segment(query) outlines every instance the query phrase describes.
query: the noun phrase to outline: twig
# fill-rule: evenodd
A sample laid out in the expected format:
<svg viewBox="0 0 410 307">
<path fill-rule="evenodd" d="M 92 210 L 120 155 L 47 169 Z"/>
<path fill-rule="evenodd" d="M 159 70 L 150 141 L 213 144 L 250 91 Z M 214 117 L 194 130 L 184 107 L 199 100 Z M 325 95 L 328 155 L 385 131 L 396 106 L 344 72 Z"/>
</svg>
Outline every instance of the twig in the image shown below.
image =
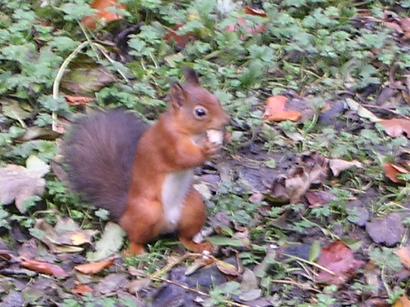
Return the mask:
<svg viewBox="0 0 410 307">
<path fill-rule="evenodd" d="M 169 272 L 172 268 L 179 264 L 188 258 L 195 257 L 200 257 L 203 255 L 201 254 L 191 253 L 187 253 L 180 257 L 174 261 L 167 264 L 165 267 L 160 270 L 149 276 L 149 278 L 155 279 L 156 278 L 160 278 L 160 276 L 165 274 Z"/>
<path fill-rule="evenodd" d="M 337 275 L 334 272 L 320 265 L 310 261 L 304 259 L 296 256 L 290 255 L 285 253 L 282 255 L 288 256 L 289 258 L 303 262 L 320 269 L 334 276 L 335 275 Z"/>
<path fill-rule="evenodd" d="M 93 50 L 97 57 L 98 61 L 101 61 L 100 57 L 98 53 L 98 51 L 94 45 L 93 41 L 92 41 L 82 23 L 78 21 L 78 23 L 84 35 L 90 46 Z"/>
<path fill-rule="evenodd" d="M 361 103 L 362 106 L 367 108 L 380 110 L 388 112 L 399 116 L 405 119 L 410 119 L 410 117 L 403 115 L 394 110 L 396 108 L 392 108 L 392 109 L 380 106 L 368 104 L 365 104 Z"/>
<path fill-rule="evenodd" d="M 115 61 L 110 57 L 106 51 L 106 49 L 101 45 L 97 43 L 93 43 L 93 45 L 97 47 L 98 49 L 106 58 L 114 67 L 126 82 L 129 83 L 129 80 L 121 70 L 117 67 L 115 67 Z"/>
<path fill-rule="evenodd" d="M 66 69 L 69 64 L 83 48 L 87 46 L 90 43 L 87 41 L 85 41 L 79 45 L 64 61 L 60 67 L 55 78 L 53 85 L 53 99 L 58 99 L 59 93 L 59 86 L 63 75 Z M 57 114 L 54 112 L 52 112 L 52 129 L 53 131 L 57 131 Z"/>
<path fill-rule="evenodd" d="M 384 264 L 381 270 L 381 278 L 383 285 L 384 286 L 389 297 L 391 297 L 392 293 L 390 288 L 387 283 L 385 279 L 385 275 L 384 270 L 385 272 L 385 267 Z"/>
</svg>

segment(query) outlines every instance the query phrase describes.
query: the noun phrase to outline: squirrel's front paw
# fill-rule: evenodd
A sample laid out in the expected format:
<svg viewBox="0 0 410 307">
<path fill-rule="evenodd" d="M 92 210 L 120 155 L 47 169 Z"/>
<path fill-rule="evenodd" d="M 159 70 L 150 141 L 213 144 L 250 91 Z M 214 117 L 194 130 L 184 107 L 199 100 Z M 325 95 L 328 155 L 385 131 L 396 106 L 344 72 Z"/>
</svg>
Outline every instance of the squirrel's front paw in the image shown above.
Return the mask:
<svg viewBox="0 0 410 307">
<path fill-rule="evenodd" d="M 204 155 L 207 159 L 210 158 L 214 158 L 218 154 L 222 147 L 220 144 L 212 143 L 208 141 L 203 145 L 202 151 Z"/>
</svg>

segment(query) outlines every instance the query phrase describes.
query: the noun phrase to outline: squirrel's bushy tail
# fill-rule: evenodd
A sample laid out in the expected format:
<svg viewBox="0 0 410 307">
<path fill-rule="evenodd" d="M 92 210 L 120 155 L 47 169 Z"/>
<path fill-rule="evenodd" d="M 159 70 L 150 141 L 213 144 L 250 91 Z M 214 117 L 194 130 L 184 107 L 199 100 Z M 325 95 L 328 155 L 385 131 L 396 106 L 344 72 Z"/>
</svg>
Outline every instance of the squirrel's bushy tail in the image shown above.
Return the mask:
<svg viewBox="0 0 410 307">
<path fill-rule="evenodd" d="M 132 166 L 135 156 L 138 142 L 147 127 L 145 123 L 132 114 L 122 110 L 99 112 L 81 118 L 74 122 L 71 130 L 64 144 L 63 153 L 68 169 L 68 177 L 72 189 L 81 195 L 83 199 L 97 207 L 109 210 L 113 219 L 118 219 L 126 209 L 129 186 L 132 178 Z"/>
</svg>

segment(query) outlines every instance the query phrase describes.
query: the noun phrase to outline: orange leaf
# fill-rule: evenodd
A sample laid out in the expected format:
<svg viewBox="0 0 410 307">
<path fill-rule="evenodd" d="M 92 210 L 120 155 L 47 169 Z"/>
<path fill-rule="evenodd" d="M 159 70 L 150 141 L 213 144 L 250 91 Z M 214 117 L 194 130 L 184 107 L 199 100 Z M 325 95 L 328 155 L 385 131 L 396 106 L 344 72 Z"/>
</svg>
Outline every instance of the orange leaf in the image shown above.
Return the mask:
<svg viewBox="0 0 410 307">
<path fill-rule="evenodd" d="M 267 99 L 267 102 L 264 115 L 264 119 L 269 122 L 278 122 L 288 120 L 293 121 L 297 121 L 301 119 L 302 115 L 300 112 L 294 111 L 286 111 L 286 105 L 288 101 L 288 98 L 284 96 L 272 96 Z"/>
<path fill-rule="evenodd" d="M 353 253 L 349 247 L 345 245 L 342 241 L 337 241 L 322 249 L 318 262 L 322 266 L 328 269 L 334 273 L 334 275 L 329 273 L 325 271 L 320 272 L 317 278 L 318 282 L 331 284 L 338 285 L 342 285 L 355 275 L 357 270 L 362 267 L 365 263 L 363 261 L 355 259 Z"/>
<path fill-rule="evenodd" d="M 22 258 L 21 266 L 32 271 L 48 275 L 52 275 L 58 278 L 62 277 L 66 277 L 68 274 L 60 267 L 56 265 L 44 262 Z"/>
<path fill-rule="evenodd" d="M 403 182 L 398 178 L 398 175 L 404 174 L 408 174 L 409 172 L 405 169 L 401 167 L 391 163 L 386 163 L 384 166 L 385 175 L 393 182 L 395 183 L 399 183 Z"/>
<path fill-rule="evenodd" d="M 69 105 L 74 106 L 82 106 L 94 101 L 94 98 L 89 97 L 77 96 L 72 96 L 66 95 L 65 98 Z"/>
<path fill-rule="evenodd" d="M 92 263 L 88 263 L 80 265 L 75 266 L 74 268 L 81 273 L 86 274 L 96 274 L 109 267 L 113 265 L 114 261 L 114 258 L 113 258 L 106 260 Z"/>
<path fill-rule="evenodd" d="M 195 40 L 196 38 L 193 34 L 179 35 L 176 31 L 184 25 L 180 24 L 176 25 L 174 29 L 168 31 L 164 38 L 166 42 L 170 43 L 174 42 L 179 49 L 184 49 L 188 43 Z"/>
<path fill-rule="evenodd" d="M 407 135 L 408 138 L 410 138 L 410 120 L 406 119 L 390 119 L 388 120 L 384 120 L 380 121 L 380 123 L 384 128 L 387 134 L 392 137 L 398 137 L 402 135 L 403 133 Z"/>
<path fill-rule="evenodd" d="M 77 284 L 75 288 L 72 289 L 72 291 L 75 295 L 76 294 L 84 296 L 92 292 L 93 290 L 90 286 L 83 284 Z"/>
<path fill-rule="evenodd" d="M 404 295 L 398 300 L 397 300 L 393 306 L 394 307 L 410 307 L 410 301 L 406 295 Z"/>
<path fill-rule="evenodd" d="M 410 269 L 410 244 L 409 246 L 405 246 L 400 248 L 395 252 L 400 259 L 401 263 L 408 269 Z"/>
<path fill-rule="evenodd" d="M 117 0 L 94 0 L 91 5 L 92 8 L 98 10 L 97 14 L 93 16 L 89 16 L 83 19 L 82 23 L 87 27 L 91 29 L 96 29 L 96 24 L 98 20 L 104 21 L 108 23 L 117 20 L 122 19 L 122 16 L 112 12 L 110 10 L 111 7 L 114 7 L 118 9 L 123 9 L 127 8 L 121 4 L 119 4 Z"/>
<path fill-rule="evenodd" d="M 253 8 L 249 6 L 246 6 L 244 9 L 245 13 L 251 15 L 265 17 L 267 16 L 266 12 L 264 10 L 260 9 Z"/>
</svg>

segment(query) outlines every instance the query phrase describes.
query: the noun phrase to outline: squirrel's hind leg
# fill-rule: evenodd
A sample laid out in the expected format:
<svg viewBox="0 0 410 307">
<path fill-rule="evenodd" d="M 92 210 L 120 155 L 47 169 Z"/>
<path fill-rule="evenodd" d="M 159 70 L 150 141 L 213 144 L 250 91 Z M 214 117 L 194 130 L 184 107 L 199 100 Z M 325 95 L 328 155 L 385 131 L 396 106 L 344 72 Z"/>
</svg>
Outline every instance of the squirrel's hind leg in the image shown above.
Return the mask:
<svg viewBox="0 0 410 307">
<path fill-rule="evenodd" d="M 209 242 L 199 243 L 195 243 L 193 240 L 194 236 L 200 232 L 206 221 L 207 214 L 206 212 L 206 208 L 201 195 L 193 187 L 187 198 L 184 205 L 181 218 L 178 228 L 179 238 L 184 247 L 189 250 L 193 252 L 200 253 L 204 251 L 214 252 L 215 248 Z"/>
<path fill-rule="evenodd" d="M 137 256 L 145 253 L 145 244 L 152 241 L 160 234 L 163 217 L 163 211 L 160 203 L 153 201 L 145 201 L 133 200 L 129 202 L 126 212 L 122 216 L 120 220 L 120 224 L 127 234 L 130 241 L 130 248 L 124 252 L 125 256 Z"/>
</svg>

